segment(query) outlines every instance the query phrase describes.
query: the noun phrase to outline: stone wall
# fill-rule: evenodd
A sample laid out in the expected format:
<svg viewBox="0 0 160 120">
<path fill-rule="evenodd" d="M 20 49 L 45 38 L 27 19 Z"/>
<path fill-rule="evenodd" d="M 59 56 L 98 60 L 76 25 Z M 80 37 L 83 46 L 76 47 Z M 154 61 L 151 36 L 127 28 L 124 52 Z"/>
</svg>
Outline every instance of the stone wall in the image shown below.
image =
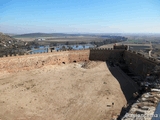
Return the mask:
<svg viewBox="0 0 160 120">
<path fill-rule="evenodd" d="M 10 72 L 24 70 L 30 70 L 30 69 L 42 67 L 42 66 L 47 65 L 64 64 L 73 62 L 88 61 L 89 59 L 89 50 L 78 50 L 74 51 L 69 51 L 55 52 L 39 54 L 24 55 L 20 56 L 12 56 L 4 57 L 0 58 L 0 71 L 4 71 L 6 70 Z"/>
<path fill-rule="evenodd" d="M 155 67 L 155 66 L 159 66 L 160 64 L 159 62 L 152 58 L 149 58 L 149 59 L 140 54 L 135 52 L 136 51 L 129 51 L 122 49 L 107 49 L 99 48 L 97 49 L 91 49 L 90 51 L 89 60 L 93 60 L 96 61 L 94 60 L 105 61 L 109 61 L 116 62 L 125 61 L 130 71 L 131 71 L 137 75 L 139 75 L 143 77 L 146 77 L 146 75 L 152 73 Z"/>
<path fill-rule="evenodd" d="M 89 59 L 92 60 L 107 61 L 107 60 L 116 61 L 120 61 L 124 58 L 123 57 L 124 50 L 116 49 L 115 50 L 111 49 L 101 48 L 97 48 L 99 49 L 92 49 L 90 50 L 90 54 Z"/>
<path fill-rule="evenodd" d="M 129 70 L 133 72 L 138 75 L 145 76 L 146 76 L 148 73 L 149 75 L 156 65 L 159 65 L 159 62 L 152 58 L 148 59 L 146 58 L 142 55 L 138 53 L 130 51 L 128 51 L 120 49 L 111 49 L 97 48 L 99 49 L 83 50 L 74 50 L 68 51 L 54 52 L 37 54 L 25 55 L 9 56 L 0 58 L 0 71 L 4 71 L 6 70 L 12 72 L 12 71 L 29 70 L 34 68 L 38 68 L 43 66 L 46 65 L 65 64 L 75 62 L 86 61 L 90 60 L 97 61 L 108 61 L 119 62 L 125 60 L 126 63 L 129 68 Z"/>
<path fill-rule="evenodd" d="M 144 77 L 148 74 L 150 74 L 154 69 L 156 65 L 159 65 L 159 62 L 152 58 L 148 59 L 146 58 L 141 54 L 137 53 L 133 51 L 125 51 L 124 54 L 124 59 L 130 71 L 131 71 L 136 74 L 141 76 Z"/>
</svg>

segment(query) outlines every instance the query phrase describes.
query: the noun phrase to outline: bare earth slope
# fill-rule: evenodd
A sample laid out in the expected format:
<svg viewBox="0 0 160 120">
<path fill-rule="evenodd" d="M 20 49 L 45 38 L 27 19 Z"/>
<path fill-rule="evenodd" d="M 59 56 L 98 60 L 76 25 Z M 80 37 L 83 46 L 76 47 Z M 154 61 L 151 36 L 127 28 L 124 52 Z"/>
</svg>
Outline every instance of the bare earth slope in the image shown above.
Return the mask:
<svg viewBox="0 0 160 120">
<path fill-rule="evenodd" d="M 120 86 L 118 82 L 112 75 L 108 69 L 105 62 L 91 62 L 84 66 L 86 67 L 81 67 L 81 64 L 75 63 L 71 64 L 63 65 L 46 66 L 42 68 L 29 71 L 25 71 L 17 73 L 6 73 L 0 75 L 0 120 L 62 120 L 109 120 L 113 115 L 118 115 L 122 107 L 126 104 L 126 100 L 121 90 Z M 114 103 L 113 108 L 108 106 Z"/>
</svg>

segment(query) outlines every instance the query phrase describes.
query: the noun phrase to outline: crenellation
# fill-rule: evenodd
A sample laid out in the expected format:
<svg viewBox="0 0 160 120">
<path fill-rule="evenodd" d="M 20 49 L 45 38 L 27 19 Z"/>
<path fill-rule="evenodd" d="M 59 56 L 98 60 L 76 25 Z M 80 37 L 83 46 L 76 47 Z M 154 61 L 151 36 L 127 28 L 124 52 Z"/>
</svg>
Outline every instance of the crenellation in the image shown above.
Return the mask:
<svg viewBox="0 0 160 120">
<path fill-rule="evenodd" d="M 6 55 L 3 55 L 3 57 L 6 57 Z"/>
<path fill-rule="evenodd" d="M 9 53 L 7 56 L 7 57 L 11 57 Z"/>
<path fill-rule="evenodd" d="M 65 64 L 73 62 L 87 61 L 92 60 L 107 61 L 111 61 L 118 62 L 124 60 L 131 70 L 137 74 L 142 74 L 140 75 L 145 76 L 149 71 L 155 67 L 155 66 L 160 64 L 160 62 L 155 59 L 150 57 L 148 58 L 147 58 L 143 55 L 134 51 L 127 50 L 121 49 L 98 48 L 97 48 L 91 48 L 93 49 L 83 50 L 78 50 L 54 51 L 50 52 L 33 54 L 34 53 L 25 53 L 24 55 L 20 54 L 4 55 L 5 56 L 1 57 L 0 62 L 1 63 L 0 68 L 4 68 L 1 65 L 5 66 L 6 69 L 8 69 L 12 68 L 14 72 L 14 69 L 22 69 L 27 67 L 28 68 L 36 68 L 37 64 L 40 67 L 44 65 L 49 65 L 62 64 L 66 63 Z M 11 58 L 12 55 L 12 60 Z"/>
<path fill-rule="evenodd" d="M 0 71 L 8 70 L 11 71 L 19 71 L 25 69 L 30 69 L 42 67 L 42 66 L 47 65 L 63 64 L 70 63 L 74 61 L 78 62 L 83 61 L 88 61 L 89 59 L 89 50 L 80 50 L 73 51 L 74 50 L 70 51 L 64 51 L 48 53 L 30 54 L 26 55 L 28 54 L 22 55 L 16 54 L 16 56 L 12 57 L 12 59 L 9 57 L 11 56 L 5 57 L 0 58 Z"/>
<path fill-rule="evenodd" d="M 155 66 L 159 64 L 159 62 L 152 58 L 147 58 L 142 55 L 138 53 L 139 54 L 132 53 L 128 51 L 125 51 L 124 54 L 124 58 L 126 62 L 126 63 L 128 66 L 130 70 L 131 71 L 136 74 L 141 76 L 144 77 L 149 73 L 150 73 L 151 70 L 154 69 Z M 133 62 L 136 61 L 138 62 Z M 133 64 L 130 64 L 131 63 Z"/>
</svg>

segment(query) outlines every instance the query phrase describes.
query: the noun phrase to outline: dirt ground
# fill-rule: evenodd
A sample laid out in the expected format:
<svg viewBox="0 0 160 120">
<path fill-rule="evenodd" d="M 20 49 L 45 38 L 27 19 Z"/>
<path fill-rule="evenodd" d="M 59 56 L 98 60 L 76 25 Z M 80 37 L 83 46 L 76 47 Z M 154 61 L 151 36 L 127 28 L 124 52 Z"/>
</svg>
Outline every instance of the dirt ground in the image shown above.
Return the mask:
<svg viewBox="0 0 160 120">
<path fill-rule="evenodd" d="M 0 76 L 0 120 L 110 120 L 114 116 L 119 115 L 122 107 L 126 104 L 126 100 L 118 82 L 112 75 L 108 69 L 105 62 L 95 62 L 93 61 L 85 64 L 83 63 L 77 63 L 49 66 L 45 66 L 41 68 L 28 71 L 24 71 L 16 73 L 1 73 Z M 112 102 L 114 104 L 112 107 Z"/>
</svg>

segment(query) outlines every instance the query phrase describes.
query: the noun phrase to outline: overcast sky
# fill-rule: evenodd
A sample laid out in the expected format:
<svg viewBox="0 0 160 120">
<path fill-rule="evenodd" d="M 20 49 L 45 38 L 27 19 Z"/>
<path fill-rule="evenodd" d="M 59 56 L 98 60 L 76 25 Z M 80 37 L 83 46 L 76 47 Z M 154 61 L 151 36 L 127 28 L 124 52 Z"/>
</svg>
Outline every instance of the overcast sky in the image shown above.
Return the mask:
<svg viewBox="0 0 160 120">
<path fill-rule="evenodd" d="M 160 33 L 160 0 L 0 0 L 0 32 L 9 33 L 22 33 L 43 32 L 47 32 L 51 33 L 55 32 L 68 33 L 115 33 L 113 32 L 120 33 Z"/>
</svg>

